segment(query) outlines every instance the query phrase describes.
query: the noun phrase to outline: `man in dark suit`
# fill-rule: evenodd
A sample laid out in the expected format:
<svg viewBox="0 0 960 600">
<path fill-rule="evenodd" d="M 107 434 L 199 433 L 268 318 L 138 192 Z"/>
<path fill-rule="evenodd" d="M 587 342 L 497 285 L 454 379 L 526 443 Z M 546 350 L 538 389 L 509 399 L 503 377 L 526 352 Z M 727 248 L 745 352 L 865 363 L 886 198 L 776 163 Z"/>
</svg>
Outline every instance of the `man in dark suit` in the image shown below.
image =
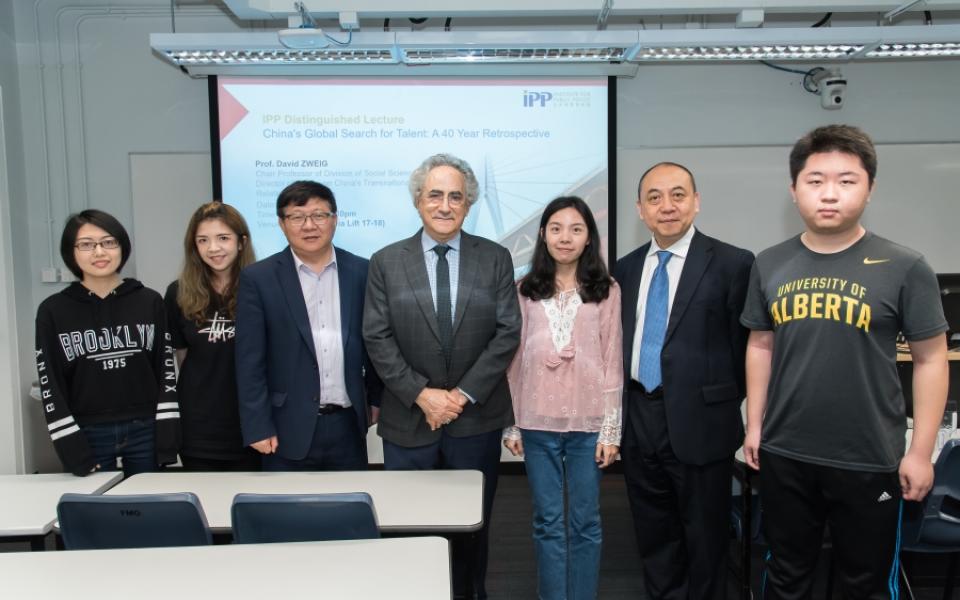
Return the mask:
<svg viewBox="0 0 960 600">
<path fill-rule="evenodd" d="M 330 188 L 312 181 L 297 181 L 280 192 L 276 207 L 280 227 L 290 244 L 285 250 L 247 267 L 240 273 L 237 302 L 236 335 L 236 357 L 240 415 L 244 442 L 263 454 L 264 470 L 355 470 L 367 467 L 366 434 L 369 420 L 376 417 L 375 412 L 368 416 L 368 403 L 377 404 L 380 384 L 368 363 L 361 330 L 368 261 L 331 245 L 337 224 L 336 201 Z"/>
<path fill-rule="evenodd" d="M 487 549 L 487 528 L 496 486 L 502 428 L 513 423 L 512 403 L 505 374 L 520 340 L 521 318 L 514 284 L 512 258 L 507 250 L 493 242 L 461 231 L 464 219 L 478 196 L 478 183 L 468 164 L 453 156 L 441 154 L 430 157 L 411 175 L 410 190 L 424 227 L 413 236 L 382 249 L 371 257 L 363 329 L 370 358 L 385 386 L 378 432 L 383 439 L 385 469 L 478 469 L 484 473 L 484 527 L 479 533 L 474 555 L 465 560 L 463 546 L 453 546 L 454 590 L 459 597 L 465 593 L 468 568 L 472 568 L 474 588 L 483 599 Z"/>
<path fill-rule="evenodd" d="M 692 174 L 683 165 L 662 162 L 649 169 L 640 179 L 637 207 L 640 217 L 653 234 L 653 240 L 619 260 L 614 272 L 623 292 L 624 359 L 626 388 L 624 402 L 623 465 L 643 566 L 647 594 L 654 599 L 694 599 L 725 598 L 725 558 L 728 545 L 733 455 L 744 438 L 740 406 L 745 394 L 745 348 L 747 333 L 738 320 L 744 304 L 753 254 L 704 235 L 692 226 L 701 202 Z"/>
</svg>

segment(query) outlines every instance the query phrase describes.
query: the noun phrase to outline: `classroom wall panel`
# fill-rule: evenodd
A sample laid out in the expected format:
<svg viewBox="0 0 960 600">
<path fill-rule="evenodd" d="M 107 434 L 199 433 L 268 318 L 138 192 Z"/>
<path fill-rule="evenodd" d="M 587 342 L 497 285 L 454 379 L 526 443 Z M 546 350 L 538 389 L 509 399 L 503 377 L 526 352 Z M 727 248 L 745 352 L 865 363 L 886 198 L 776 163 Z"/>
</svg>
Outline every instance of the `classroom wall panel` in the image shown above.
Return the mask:
<svg viewBox="0 0 960 600">
<path fill-rule="evenodd" d="M 725 146 L 706 148 L 628 148 L 618 151 L 618 240 L 625 241 L 617 248 L 620 257 L 650 238 L 649 232 L 633 211 L 628 210 L 635 201 L 638 176 L 651 165 L 664 160 L 685 164 L 694 173 L 701 196 L 701 210 L 695 222 L 704 233 L 757 252 L 802 231 L 803 227 L 788 190 L 790 180 L 787 159 L 791 146 Z M 956 240 L 960 223 L 960 143 L 946 144 L 879 144 L 877 184 L 863 219 L 864 225 L 878 234 L 920 251 L 937 272 L 960 272 L 960 258 Z"/>
<path fill-rule="evenodd" d="M 949 227 L 958 221 L 956 196 L 937 194 L 938 186 L 959 187 L 952 175 L 917 175 L 960 142 L 960 119 L 956 118 L 956 99 L 960 97 L 960 60 L 840 64 L 849 82 L 846 106 L 838 111 L 823 111 L 817 97 L 801 91 L 798 77 L 759 65 L 642 65 L 636 78 L 618 81 L 618 248 L 621 254 L 650 238 L 638 223 L 634 207 L 636 179 L 646 164 L 669 156 L 694 161 L 705 203 L 699 224 L 706 232 L 756 250 L 799 230 L 786 190 L 786 151 L 798 136 L 816 125 L 842 121 L 864 127 L 882 147 L 879 185 L 867 223 L 881 234 L 924 250 L 938 270 L 960 270 Z M 17 401 L 23 406 L 24 469 L 57 470 L 37 405 L 24 396 L 35 374 L 32 351 L 34 313 L 40 301 L 63 286 L 40 283 L 41 268 L 61 266 L 56 248 L 63 221 L 70 212 L 92 206 L 114 212 L 139 238 L 144 228 L 137 226 L 131 156 L 194 156 L 209 153 L 206 81 L 189 77 L 150 53 L 148 33 L 171 31 L 169 3 L 152 0 L 27 0 L 0 4 L 0 83 L 4 96 L 10 222 L 2 223 L 12 241 L 15 288 L 20 399 L 0 400 L 0 419 L 7 419 Z M 252 26 L 235 20 L 216 4 L 176 3 L 178 32 L 229 32 Z M 192 204 L 208 198 L 210 184 L 197 175 L 193 194 L 182 189 L 175 199 Z M 183 224 L 155 232 L 179 252 Z M 169 168 L 160 162 L 144 166 L 156 177 Z M 148 267 L 133 263 L 124 273 L 135 276 Z M 892 149 L 903 144 L 907 157 Z M 165 281 L 169 267 L 156 280 Z"/>
</svg>

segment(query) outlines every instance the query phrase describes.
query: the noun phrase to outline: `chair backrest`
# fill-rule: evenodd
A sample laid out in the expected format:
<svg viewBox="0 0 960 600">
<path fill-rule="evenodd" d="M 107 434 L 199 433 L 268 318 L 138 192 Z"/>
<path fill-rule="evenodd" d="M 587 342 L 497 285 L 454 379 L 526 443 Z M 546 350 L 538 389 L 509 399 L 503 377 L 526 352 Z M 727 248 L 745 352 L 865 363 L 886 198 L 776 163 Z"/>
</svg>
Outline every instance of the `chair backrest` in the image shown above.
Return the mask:
<svg viewBox="0 0 960 600">
<path fill-rule="evenodd" d="M 367 539 L 380 537 L 378 523 L 371 496 L 363 492 L 349 493 L 311 494 L 239 494 L 235 496 L 231 511 L 233 535 L 235 543 L 259 543 Z"/>
<path fill-rule="evenodd" d="M 752 494 L 751 499 L 751 524 L 749 535 L 753 543 L 765 543 L 762 537 L 761 522 L 762 524 L 762 507 L 760 496 L 756 494 Z M 731 511 L 731 524 L 736 538 L 741 540 L 743 533 L 743 510 L 742 505 L 743 499 L 741 490 L 741 494 L 732 496 Z"/>
<path fill-rule="evenodd" d="M 57 509 L 60 529 L 65 548 L 69 550 L 209 545 L 213 542 L 206 518 L 195 493 L 174 493 L 134 495 L 92 495 L 68 493 L 61 497 Z"/>
<path fill-rule="evenodd" d="M 905 550 L 913 547 L 926 552 L 947 552 L 960 551 L 960 440 L 950 439 L 943 447 L 934 468 L 934 486 L 922 503 L 907 503 L 903 525 L 904 530 Z"/>
</svg>

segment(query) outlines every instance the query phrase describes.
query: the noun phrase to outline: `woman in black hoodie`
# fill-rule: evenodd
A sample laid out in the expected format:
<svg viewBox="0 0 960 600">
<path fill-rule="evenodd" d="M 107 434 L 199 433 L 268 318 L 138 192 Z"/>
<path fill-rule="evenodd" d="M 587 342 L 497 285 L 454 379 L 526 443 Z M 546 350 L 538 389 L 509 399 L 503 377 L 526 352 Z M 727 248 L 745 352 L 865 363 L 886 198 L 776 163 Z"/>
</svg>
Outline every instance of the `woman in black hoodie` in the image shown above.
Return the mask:
<svg viewBox="0 0 960 600">
<path fill-rule="evenodd" d="M 122 279 L 119 274 L 132 249 L 127 231 L 113 216 L 91 208 L 70 216 L 62 234 L 60 251 L 65 264 L 80 281 L 47 298 L 38 308 L 36 323 L 36 358 L 44 412 L 54 447 L 66 470 L 81 476 L 96 470 L 116 470 L 116 458 L 121 457 L 125 476 L 157 469 L 157 465 L 175 463 L 179 440 L 179 418 L 174 361 L 161 295 L 133 279 Z"/>
</svg>

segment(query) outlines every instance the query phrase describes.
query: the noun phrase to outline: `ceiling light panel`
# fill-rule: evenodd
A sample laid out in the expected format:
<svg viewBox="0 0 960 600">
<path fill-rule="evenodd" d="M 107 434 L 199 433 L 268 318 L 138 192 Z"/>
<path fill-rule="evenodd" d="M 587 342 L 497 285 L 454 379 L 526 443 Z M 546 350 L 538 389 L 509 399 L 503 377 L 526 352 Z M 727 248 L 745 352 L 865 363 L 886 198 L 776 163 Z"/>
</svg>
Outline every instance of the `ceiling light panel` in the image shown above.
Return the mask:
<svg viewBox="0 0 960 600">
<path fill-rule="evenodd" d="M 302 50 L 212 50 L 200 51 L 196 50 L 166 51 L 165 55 L 168 60 L 179 66 L 226 64 L 227 65 L 248 64 L 267 64 L 290 65 L 307 63 L 311 64 L 368 63 L 392 64 L 397 62 L 392 52 L 387 50 L 377 50 L 330 48 L 326 49 Z"/>
<path fill-rule="evenodd" d="M 862 49 L 863 45 L 802 45 L 781 45 L 745 46 L 662 46 L 640 48 L 631 60 L 639 62 L 706 61 L 759 60 L 794 60 L 799 61 L 822 60 L 840 60 L 848 58 Z"/>
<path fill-rule="evenodd" d="M 637 31 L 499 31 L 423 32 L 398 32 L 397 45 L 401 53 L 401 61 L 408 64 L 452 63 L 567 63 L 616 62 L 625 60 L 636 47 L 638 39 Z"/>
<path fill-rule="evenodd" d="M 927 58 L 950 57 L 960 57 L 960 43 L 954 42 L 944 43 L 914 43 L 882 44 L 877 48 L 864 54 L 868 58 Z"/>
</svg>

